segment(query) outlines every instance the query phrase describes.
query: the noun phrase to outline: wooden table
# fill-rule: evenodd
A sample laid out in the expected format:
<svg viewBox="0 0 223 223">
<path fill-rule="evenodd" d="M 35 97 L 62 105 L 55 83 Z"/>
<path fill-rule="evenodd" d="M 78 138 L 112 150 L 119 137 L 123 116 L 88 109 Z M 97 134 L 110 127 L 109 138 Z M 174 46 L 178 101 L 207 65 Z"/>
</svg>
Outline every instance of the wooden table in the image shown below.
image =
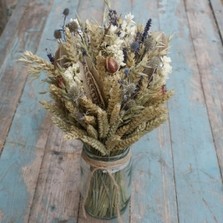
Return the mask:
<svg viewBox="0 0 223 223">
<path fill-rule="evenodd" d="M 174 34 L 171 46 L 170 53 L 173 63 L 173 72 L 168 82 L 168 87 L 175 90 L 175 95 L 168 104 L 169 110 L 169 121 L 159 128 L 143 138 L 133 146 L 134 171 L 133 176 L 132 197 L 129 211 L 123 218 L 125 223 L 223 223 L 223 133 L 223 52 L 222 48 L 223 32 L 223 5 L 221 0 L 121 0 L 117 0 L 112 3 L 113 7 L 122 14 L 133 13 L 137 21 L 145 24 L 148 18 L 152 18 L 153 24 L 152 30 L 162 30 L 168 34 Z M 46 57 L 45 47 L 54 51 L 56 45 L 52 35 L 55 28 L 62 26 L 62 12 L 65 7 L 70 8 L 70 17 L 75 18 L 75 11 L 83 18 L 92 18 L 101 21 L 103 16 L 104 0 L 24 0 L 20 0 L 4 32 L 0 38 L 0 149 L 1 153 L 0 162 L 0 222 L 5 223 L 87 223 L 106 222 L 83 217 L 80 206 L 79 185 L 79 158 L 82 144 L 77 141 L 64 142 L 62 131 L 52 125 L 49 117 L 38 102 L 46 96 L 37 94 L 44 87 L 37 81 L 31 81 L 25 68 L 16 61 L 24 50 L 31 50 L 41 56 Z"/>
</svg>

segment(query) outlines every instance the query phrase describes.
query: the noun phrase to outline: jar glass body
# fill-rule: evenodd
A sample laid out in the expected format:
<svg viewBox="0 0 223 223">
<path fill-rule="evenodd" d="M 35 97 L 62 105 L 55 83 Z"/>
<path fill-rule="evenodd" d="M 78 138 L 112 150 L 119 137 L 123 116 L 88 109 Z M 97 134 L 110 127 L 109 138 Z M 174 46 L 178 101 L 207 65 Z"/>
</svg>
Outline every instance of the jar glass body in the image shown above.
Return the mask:
<svg viewBox="0 0 223 223">
<path fill-rule="evenodd" d="M 105 219 L 111 219 L 117 217 L 123 213 L 126 209 L 128 205 L 131 195 L 132 167 L 132 162 L 129 148 L 120 154 L 115 156 L 105 157 L 98 156 L 91 153 L 88 146 L 84 145 L 81 157 L 81 177 L 80 186 L 83 203 L 86 212 L 90 215 L 96 218 Z M 96 160 L 97 165 L 94 164 Z"/>
</svg>

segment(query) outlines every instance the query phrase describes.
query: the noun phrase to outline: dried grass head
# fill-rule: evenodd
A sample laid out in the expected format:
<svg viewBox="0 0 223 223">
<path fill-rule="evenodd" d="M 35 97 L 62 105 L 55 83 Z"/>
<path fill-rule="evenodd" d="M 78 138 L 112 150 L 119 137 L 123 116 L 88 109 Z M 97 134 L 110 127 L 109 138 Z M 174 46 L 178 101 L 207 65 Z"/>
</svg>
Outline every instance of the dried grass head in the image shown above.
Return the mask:
<svg viewBox="0 0 223 223">
<path fill-rule="evenodd" d="M 44 107 L 51 113 L 53 122 L 61 128 L 69 139 L 78 138 L 91 147 L 93 152 L 103 156 L 110 156 L 121 152 L 138 140 L 145 134 L 162 124 L 167 118 L 167 110 L 164 103 L 172 96 L 172 91 L 167 90 L 166 83 L 168 76 L 171 72 L 171 59 L 167 56 L 170 38 L 161 32 L 151 32 L 152 20 L 149 18 L 145 26 L 136 23 L 132 14 L 121 17 L 115 10 L 109 9 L 104 23 L 100 25 L 91 21 L 81 22 L 77 19 L 72 19 L 66 24 L 66 20 L 69 14 L 69 8 L 63 11 L 64 19 L 64 24 L 62 29 L 58 29 L 53 33 L 58 42 L 58 48 L 53 56 L 50 53 L 49 62 L 42 59 L 30 52 L 25 52 L 20 60 L 26 63 L 31 67 L 30 72 L 35 74 L 39 73 L 43 70 L 46 71 L 47 76 L 45 80 L 49 83 L 49 90 L 52 100 L 48 102 L 43 102 Z"/>
</svg>

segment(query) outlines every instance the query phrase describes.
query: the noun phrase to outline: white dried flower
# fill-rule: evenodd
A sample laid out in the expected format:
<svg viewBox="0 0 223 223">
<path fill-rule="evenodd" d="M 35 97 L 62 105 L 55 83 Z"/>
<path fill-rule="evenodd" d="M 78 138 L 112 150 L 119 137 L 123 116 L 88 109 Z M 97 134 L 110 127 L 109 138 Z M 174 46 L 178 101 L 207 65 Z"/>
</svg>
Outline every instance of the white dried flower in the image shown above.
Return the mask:
<svg viewBox="0 0 223 223">
<path fill-rule="evenodd" d="M 111 25 L 109 30 L 110 34 L 114 34 L 116 31 L 118 27 L 117 26 Z"/>
<path fill-rule="evenodd" d="M 136 33 L 137 28 L 136 24 L 133 19 L 135 17 L 130 13 L 126 15 L 125 18 L 122 23 L 121 27 L 121 31 L 120 36 L 121 38 L 125 38 L 126 43 L 129 44 L 134 40 Z"/>
<path fill-rule="evenodd" d="M 78 28 L 81 28 L 79 23 L 78 20 L 79 19 L 72 19 L 71 17 L 70 22 L 75 22 L 78 26 Z"/>
<path fill-rule="evenodd" d="M 134 19 L 134 14 L 133 16 L 130 12 L 129 14 L 125 15 L 125 20 L 129 23 L 133 23 L 131 22 L 136 23 L 132 20 Z"/>
<path fill-rule="evenodd" d="M 80 80 L 77 78 L 76 77 L 76 73 L 77 75 L 78 71 L 80 68 L 78 63 L 76 63 L 66 69 L 64 73 L 62 74 L 66 84 L 67 88 L 70 89 L 73 87 L 77 87 L 78 84 L 81 84 Z"/>
<path fill-rule="evenodd" d="M 162 59 L 163 66 L 162 69 L 162 74 L 165 80 L 167 80 L 169 77 L 169 75 L 172 71 L 172 66 L 170 65 L 171 61 L 171 58 L 166 56 L 163 56 Z"/>
<path fill-rule="evenodd" d="M 118 37 L 114 40 L 114 41 L 113 45 L 110 46 L 106 48 L 107 52 L 113 55 L 114 59 L 116 60 L 119 65 L 119 66 L 123 66 L 126 64 L 122 61 L 124 61 L 124 55 L 122 49 L 123 48 L 122 45 L 124 44 L 124 40 L 123 40 Z"/>
<path fill-rule="evenodd" d="M 117 62 L 119 66 L 123 66 L 126 64 L 122 61 L 124 61 L 124 55 L 122 49 L 119 49 L 121 48 L 117 46 L 119 45 L 114 45 L 107 47 L 107 52 L 111 54 L 112 54 L 112 55 Z"/>
</svg>

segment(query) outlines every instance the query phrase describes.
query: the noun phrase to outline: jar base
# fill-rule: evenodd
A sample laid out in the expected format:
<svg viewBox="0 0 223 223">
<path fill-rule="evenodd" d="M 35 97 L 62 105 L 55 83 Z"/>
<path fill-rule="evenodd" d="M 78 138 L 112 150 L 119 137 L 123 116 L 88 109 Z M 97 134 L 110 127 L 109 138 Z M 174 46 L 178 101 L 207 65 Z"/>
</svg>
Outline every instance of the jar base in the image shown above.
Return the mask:
<svg viewBox="0 0 223 223">
<path fill-rule="evenodd" d="M 116 215 L 108 216 L 97 216 L 91 213 L 89 208 L 88 210 L 86 207 L 84 207 L 87 214 L 92 217 L 96 219 L 105 220 L 110 220 L 115 219 L 119 216 Z M 125 213 L 129 206 L 129 202 L 131 198 L 130 198 L 125 202 L 127 203 L 120 211 L 120 215 L 123 215 Z"/>
</svg>

